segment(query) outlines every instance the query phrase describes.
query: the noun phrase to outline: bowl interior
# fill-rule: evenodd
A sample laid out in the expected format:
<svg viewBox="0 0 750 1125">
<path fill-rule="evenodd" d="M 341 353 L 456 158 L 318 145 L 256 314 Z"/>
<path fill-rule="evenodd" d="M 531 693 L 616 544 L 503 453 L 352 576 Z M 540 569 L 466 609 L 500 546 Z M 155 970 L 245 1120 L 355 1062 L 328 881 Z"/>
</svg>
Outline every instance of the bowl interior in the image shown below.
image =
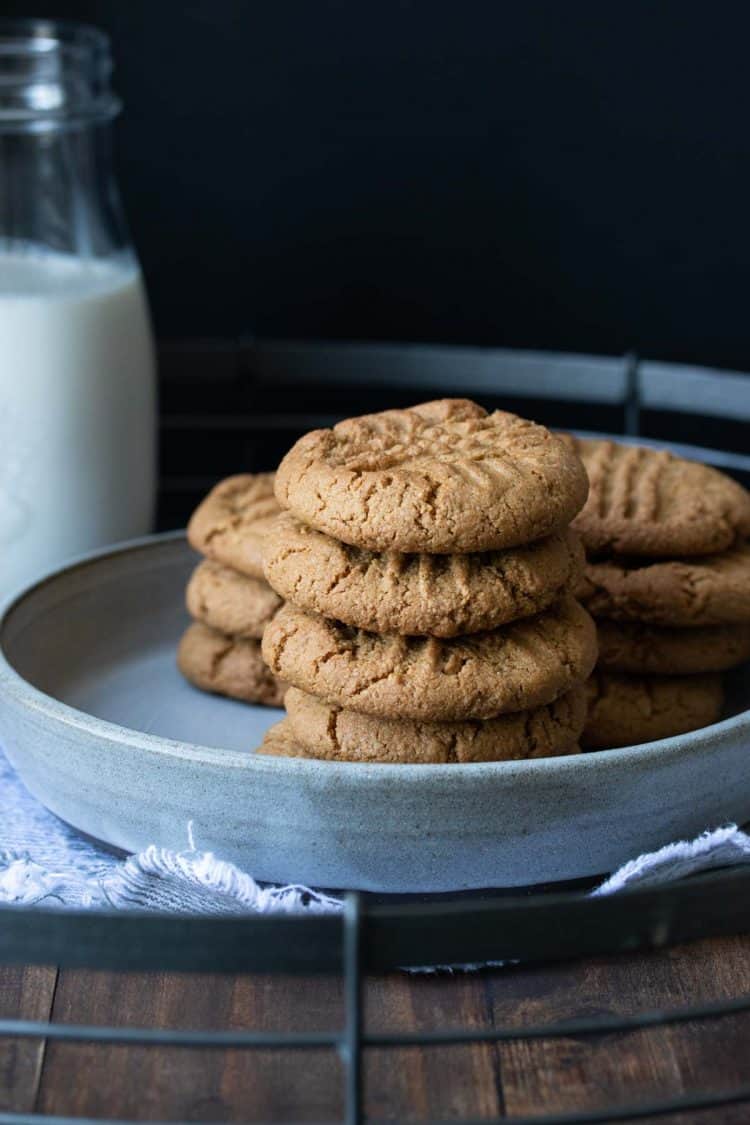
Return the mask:
<svg viewBox="0 0 750 1125">
<path fill-rule="evenodd" d="M 252 706 L 200 692 L 184 681 L 175 664 L 176 644 L 189 619 L 184 607 L 184 587 L 197 558 L 182 537 L 169 537 L 146 548 L 138 547 L 72 568 L 31 591 L 9 611 L 1 640 L 7 660 L 24 679 L 52 698 L 98 718 L 145 733 L 184 742 L 234 751 L 252 751 L 260 742 L 266 729 L 283 715 L 279 710 Z"/>
</svg>

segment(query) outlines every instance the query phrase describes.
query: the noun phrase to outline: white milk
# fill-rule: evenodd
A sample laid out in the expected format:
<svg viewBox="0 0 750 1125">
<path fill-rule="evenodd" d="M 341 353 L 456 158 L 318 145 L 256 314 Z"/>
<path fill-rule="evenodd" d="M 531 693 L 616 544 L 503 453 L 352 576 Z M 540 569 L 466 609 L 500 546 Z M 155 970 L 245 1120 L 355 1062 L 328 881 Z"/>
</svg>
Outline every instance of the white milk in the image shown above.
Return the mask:
<svg viewBox="0 0 750 1125">
<path fill-rule="evenodd" d="M 25 252 L 0 252 L 0 598 L 44 570 L 86 550 L 149 531 L 155 491 L 155 391 L 153 350 L 146 302 L 138 268 L 132 261 L 84 262 L 72 256 Z"/>
</svg>

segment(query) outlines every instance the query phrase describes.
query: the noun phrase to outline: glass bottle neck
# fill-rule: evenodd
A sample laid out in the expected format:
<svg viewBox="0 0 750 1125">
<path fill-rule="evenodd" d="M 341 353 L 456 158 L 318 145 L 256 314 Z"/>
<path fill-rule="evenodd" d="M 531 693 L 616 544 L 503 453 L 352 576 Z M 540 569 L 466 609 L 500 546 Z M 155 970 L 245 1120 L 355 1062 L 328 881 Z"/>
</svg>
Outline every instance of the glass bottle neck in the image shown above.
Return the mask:
<svg viewBox="0 0 750 1125">
<path fill-rule="evenodd" d="M 126 252 L 129 244 L 113 170 L 110 121 L 120 105 L 109 89 L 111 66 L 108 38 L 94 29 L 58 23 L 0 20 L 0 250 L 9 253 L 58 253 L 94 260 Z"/>
<path fill-rule="evenodd" d="M 0 132 L 41 132 L 80 127 L 91 122 L 109 120 L 119 111 L 120 103 L 109 87 L 112 68 L 108 37 L 95 28 L 64 22 L 28 20 L 0 20 Z"/>
</svg>

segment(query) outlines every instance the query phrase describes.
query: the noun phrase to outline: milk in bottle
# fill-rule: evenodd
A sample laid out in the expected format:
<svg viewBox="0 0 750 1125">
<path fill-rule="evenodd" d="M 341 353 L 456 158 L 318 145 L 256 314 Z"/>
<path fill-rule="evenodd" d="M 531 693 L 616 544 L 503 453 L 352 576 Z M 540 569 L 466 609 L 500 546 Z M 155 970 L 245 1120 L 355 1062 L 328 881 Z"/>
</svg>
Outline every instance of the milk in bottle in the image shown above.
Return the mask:
<svg viewBox="0 0 750 1125">
<path fill-rule="evenodd" d="M 70 255 L 25 251 L 0 253 L 0 592 L 15 588 L 69 556 L 106 543 L 144 533 L 151 525 L 154 481 L 153 446 L 154 383 L 153 354 L 147 309 L 139 270 L 132 259 L 87 262 Z"/>
</svg>

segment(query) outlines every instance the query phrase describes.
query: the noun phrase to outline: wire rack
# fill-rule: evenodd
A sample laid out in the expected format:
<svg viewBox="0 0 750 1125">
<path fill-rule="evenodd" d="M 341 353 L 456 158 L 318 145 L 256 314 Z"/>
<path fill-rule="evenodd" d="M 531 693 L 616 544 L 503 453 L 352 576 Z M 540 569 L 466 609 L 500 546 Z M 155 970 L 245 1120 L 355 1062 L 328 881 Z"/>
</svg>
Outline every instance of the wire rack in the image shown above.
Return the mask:
<svg viewBox="0 0 750 1125">
<path fill-rule="evenodd" d="M 702 1020 L 718 1020 L 750 1011 L 750 996 L 666 1010 L 646 1010 L 630 1016 L 597 1016 L 544 1024 L 476 1031 L 455 1027 L 420 1034 L 369 1033 L 363 1023 L 362 988 L 366 971 L 436 960 L 427 935 L 441 926 L 440 950 L 454 965 L 456 955 L 478 962 L 514 957 L 539 958 L 662 946 L 700 936 L 734 932 L 750 927 L 750 872 L 732 871 L 697 878 L 683 885 L 648 891 L 626 892 L 614 899 L 590 899 L 581 891 L 545 894 L 532 898 L 489 895 L 486 899 L 397 906 L 369 905 L 366 896 L 346 894 L 341 917 L 221 920 L 71 915 L 7 909 L 1 912 L 16 937 L 5 935 L 3 959 L 117 968 L 206 969 L 205 940 L 210 940 L 213 970 L 306 972 L 339 968 L 344 978 L 345 1022 L 339 1030 L 298 1033 L 179 1031 L 0 1020 L 0 1036 L 71 1042 L 216 1049 L 282 1049 L 292 1051 L 327 1048 L 337 1051 L 344 1065 L 345 1125 L 376 1121 L 363 1115 L 362 1058 L 367 1049 L 441 1046 L 576 1037 L 592 1038 Z M 487 1125 L 560 1125 L 639 1120 L 750 1102 L 749 1084 L 734 1088 L 583 1112 L 480 1119 Z M 40 1122 L 69 1125 L 82 1119 L 33 1114 L 0 1113 L 0 1125 Z M 20 935 L 34 929 L 42 938 L 29 948 Z M 78 942 L 89 922 L 96 923 L 83 948 Z M 141 931 L 140 945 L 128 952 L 128 940 Z M 114 1119 L 95 1119 L 113 1125 Z"/>
<path fill-rule="evenodd" d="M 610 898 L 590 898 L 585 884 L 455 895 L 385 898 L 349 893 L 340 916 L 212 918 L 93 914 L 0 908 L 0 962 L 114 969 L 301 973 L 341 971 L 344 980 L 345 1022 L 338 1030 L 302 1033 L 178 1031 L 0 1020 L 0 1037 L 159 1047 L 309 1050 L 325 1048 L 338 1052 L 344 1066 L 346 1125 L 365 1122 L 361 1064 L 366 1050 L 576 1037 L 592 1038 L 702 1020 L 716 1021 L 750 1011 L 750 996 L 682 1008 L 477 1031 L 458 1027 L 413 1034 L 372 1033 L 363 1025 L 363 974 L 402 967 L 472 965 L 515 959 L 531 962 L 651 948 L 750 930 L 750 872 L 740 869 L 702 875 L 672 886 L 627 891 Z M 162 526 L 182 523 L 206 487 L 241 464 L 254 469 L 272 464 L 301 432 L 344 415 L 446 393 L 473 394 L 483 402 L 520 408 L 550 424 L 619 432 L 647 440 L 678 436 L 689 443 L 708 439 L 719 448 L 701 450 L 699 455 L 750 483 L 750 458 L 743 453 L 750 414 L 750 375 L 645 362 L 632 355 L 617 359 L 458 348 L 242 341 L 219 346 L 179 345 L 164 349 Z M 579 1125 L 667 1117 L 688 1111 L 750 1103 L 749 1085 L 585 1112 L 481 1119 L 511 1125 Z M 0 1112 L 0 1125 L 45 1122 L 67 1125 L 81 1118 Z M 195 465 L 195 448 L 207 450 L 203 463 Z"/>
</svg>

